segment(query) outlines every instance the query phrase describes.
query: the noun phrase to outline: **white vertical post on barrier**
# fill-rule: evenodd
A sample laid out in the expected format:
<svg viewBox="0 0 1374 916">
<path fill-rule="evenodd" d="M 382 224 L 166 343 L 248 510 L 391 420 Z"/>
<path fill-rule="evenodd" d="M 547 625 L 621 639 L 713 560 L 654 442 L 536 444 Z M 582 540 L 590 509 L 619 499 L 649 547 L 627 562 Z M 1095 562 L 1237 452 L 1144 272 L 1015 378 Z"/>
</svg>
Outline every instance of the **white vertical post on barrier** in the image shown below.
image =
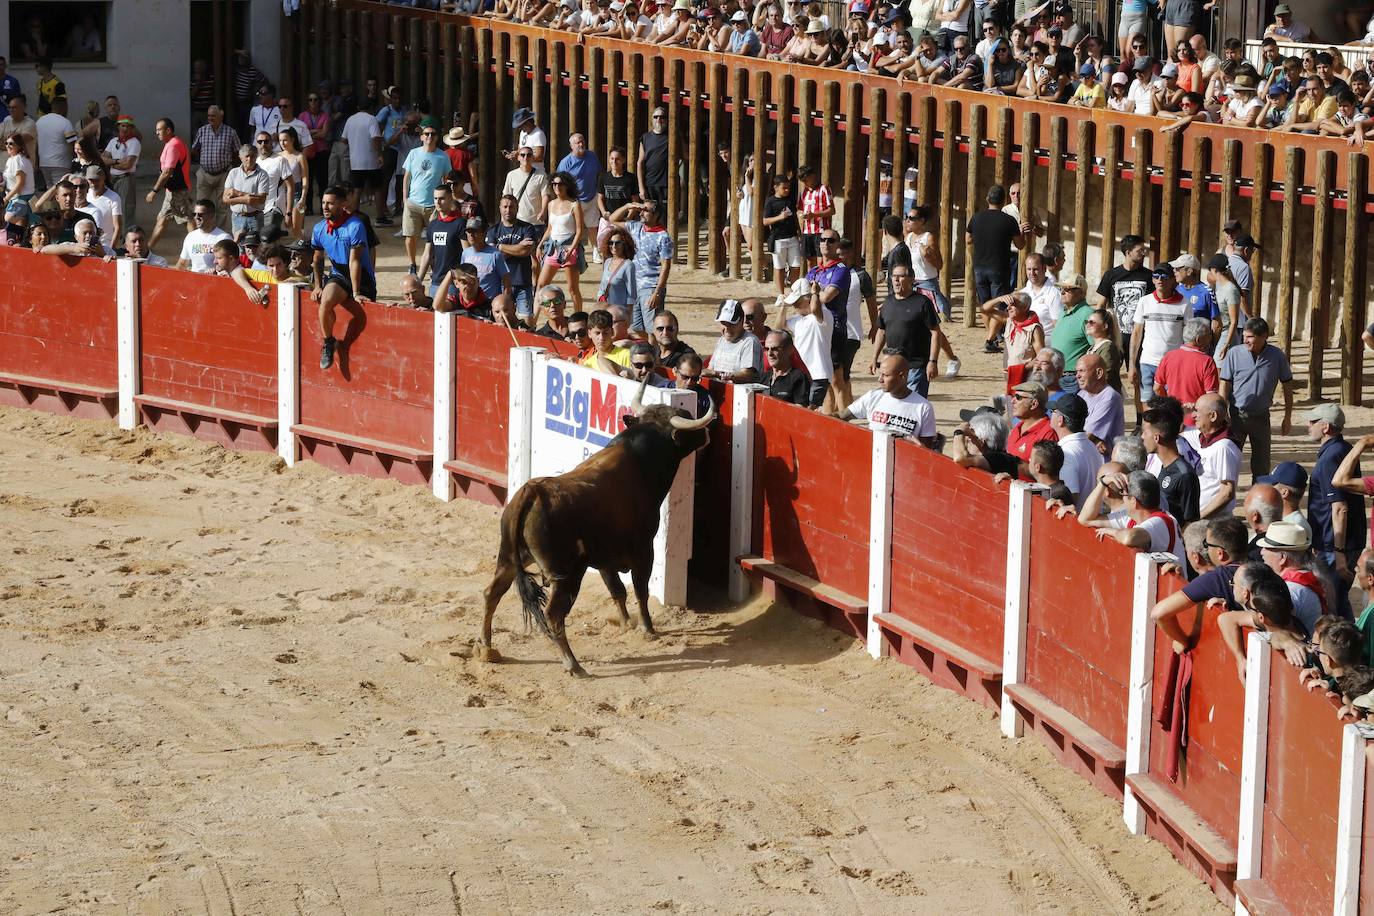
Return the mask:
<svg viewBox="0 0 1374 916">
<path fill-rule="evenodd" d="M 871 657 L 880 658 L 882 651 L 882 636 L 877 616 L 888 612 L 891 581 L 892 497 L 895 465 L 895 440 L 889 433 L 874 430 L 873 437 L 870 512 L 868 612 L 867 631 L 867 650 Z"/>
<path fill-rule="evenodd" d="M 141 391 L 141 335 L 139 310 L 140 286 L 137 261 L 121 259 L 116 262 L 117 353 L 118 357 L 118 422 L 121 429 L 130 430 L 138 426 L 138 412 L 135 398 Z"/>
<path fill-rule="evenodd" d="M 1246 652 L 1245 706 L 1243 724 L 1243 742 L 1237 852 L 1236 881 L 1261 878 L 1261 853 L 1263 833 L 1263 816 L 1267 762 L 1268 717 L 1271 655 L 1267 636 L 1251 631 L 1248 636 Z M 1249 912 L 1237 898 L 1235 912 L 1240 916 Z"/>
<path fill-rule="evenodd" d="M 743 602 L 748 598 L 750 591 L 750 579 L 738 563 L 738 558 L 751 552 L 753 523 L 754 431 L 754 385 L 734 384 L 732 390 L 732 419 L 730 525 L 728 548 L 729 557 L 728 596 L 732 602 Z"/>
<path fill-rule="evenodd" d="M 1337 916 L 1357 916 L 1359 909 L 1359 898 L 1364 820 L 1365 782 L 1367 765 L 1366 750 L 1367 727 L 1348 723 L 1343 729 L 1342 742 L 1342 767 L 1339 792 L 1338 827 L 1335 869 L 1333 913 Z"/>
<path fill-rule="evenodd" d="M 1125 776 L 1147 773 L 1149 764 L 1152 699 L 1152 684 L 1155 648 L 1155 626 L 1149 615 L 1157 599 L 1157 563 L 1149 554 L 1138 554 L 1135 558 L 1133 596 L 1131 656 L 1129 674 L 1128 721 Z M 1128 784 L 1124 789 L 1123 818 L 1132 835 L 1142 835 L 1146 829 L 1145 813 Z"/>
<path fill-rule="evenodd" d="M 1007 737 L 1020 737 L 1023 732 L 1023 723 L 1005 689 L 1009 685 L 1024 681 L 1028 601 L 1030 518 L 1032 495 L 1031 485 L 1018 481 L 1012 483 L 1009 492 L 1009 508 L 1004 623 L 1003 678 L 1000 718 L 1002 732 Z"/>
<path fill-rule="evenodd" d="M 433 452 L 433 466 L 431 476 L 431 488 L 435 496 L 443 501 L 451 501 L 454 496 L 454 487 L 451 473 L 443 465 L 454 458 L 456 431 L 454 404 L 456 389 L 456 365 L 454 344 L 456 315 L 437 311 L 434 314 L 434 375 L 432 448 Z"/>
<path fill-rule="evenodd" d="M 297 463 L 299 455 L 297 438 L 291 430 L 299 421 L 299 387 L 300 367 L 298 337 L 298 325 L 299 321 L 297 304 L 299 285 L 290 282 L 277 285 L 278 397 L 278 454 L 290 468 Z"/>
<path fill-rule="evenodd" d="M 510 350 L 510 375 L 508 437 L 507 503 L 531 476 L 531 425 L 533 421 L 533 381 L 535 356 L 545 351 L 528 347 L 515 347 Z"/>
</svg>

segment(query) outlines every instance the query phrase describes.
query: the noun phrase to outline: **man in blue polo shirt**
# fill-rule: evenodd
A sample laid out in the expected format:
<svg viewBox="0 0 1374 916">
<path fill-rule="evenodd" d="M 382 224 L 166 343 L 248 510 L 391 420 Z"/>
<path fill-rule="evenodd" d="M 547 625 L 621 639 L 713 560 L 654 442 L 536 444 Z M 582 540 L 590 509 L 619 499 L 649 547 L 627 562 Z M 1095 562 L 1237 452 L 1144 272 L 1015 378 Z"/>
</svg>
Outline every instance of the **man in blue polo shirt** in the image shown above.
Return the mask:
<svg viewBox="0 0 1374 916">
<path fill-rule="evenodd" d="M 577 196 L 582 208 L 587 233 L 594 239 L 600 216 L 597 201 L 599 179 L 603 169 L 596 153 L 588 149 L 585 136 L 580 133 L 574 133 L 569 137 L 570 151 L 558 164 L 557 171 L 569 173 L 577 180 Z"/>
<path fill-rule="evenodd" d="M 314 254 L 312 299 L 319 303 L 319 318 L 322 341 L 320 367 L 327 370 L 332 364 L 338 343 L 333 336 L 335 308 L 352 298 L 376 299 L 376 280 L 368 250 L 366 230 L 362 221 L 345 208 L 346 194 L 340 187 L 329 187 L 322 194 L 322 208 L 324 219 L 315 225 L 311 242 Z"/>
<path fill-rule="evenodd" d="M 473 265 L 477 270 L 479 286 L 487 297 L 494 300 L 499 295 L 511 295 L 511 280 L 505 259 L 497 247 L 487 244 L 487 226 L 481 216 L 473 216 L 466 221 L 465 230 L 467 245 L 461 256 L 461 263 Z"/>
<path fill-rule="evenodd" d="M 1305 412 L 1309 440 L 1318 443 L 1317 458 L 1309 478 L 1307 519 L 1312 532 L 1312 548 L 1339 577 L 1337 613 L 1350 617 L 1348 592 L 1356 559 L 1366 545 L 1366 525 L 1363 495 L 1336 486 L 1337 473 L 1353 446 L 1343 438 L 1345 417 L 1340 405 L 1321 402 Z M 1348 477 L 1360 478 L 1358 458 Z"/>
</svg>

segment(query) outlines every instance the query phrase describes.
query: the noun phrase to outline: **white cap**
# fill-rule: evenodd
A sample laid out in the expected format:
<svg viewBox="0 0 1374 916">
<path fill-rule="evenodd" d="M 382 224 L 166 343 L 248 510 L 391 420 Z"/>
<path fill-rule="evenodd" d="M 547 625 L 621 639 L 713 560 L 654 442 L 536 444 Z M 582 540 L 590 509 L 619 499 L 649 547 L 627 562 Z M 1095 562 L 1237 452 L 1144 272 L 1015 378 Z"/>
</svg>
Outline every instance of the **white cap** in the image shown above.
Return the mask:
<svg viewBox="0 0 1374 916">
<path fill-rule="evenodd" d="M 737 22 L 749 22 L 749 16 L 742 10 L 738 10 L 731 16 L 730 20 L 732 23 Z"/>
<path fill-rule="evenodd" d="M 803 276 L 794 281 L 790 289 L 785 295 L 781 297 L 783 302 L 789 305 L 793 305 L 810 294 L 810 290 L 811 282 Z"/>
</svg>

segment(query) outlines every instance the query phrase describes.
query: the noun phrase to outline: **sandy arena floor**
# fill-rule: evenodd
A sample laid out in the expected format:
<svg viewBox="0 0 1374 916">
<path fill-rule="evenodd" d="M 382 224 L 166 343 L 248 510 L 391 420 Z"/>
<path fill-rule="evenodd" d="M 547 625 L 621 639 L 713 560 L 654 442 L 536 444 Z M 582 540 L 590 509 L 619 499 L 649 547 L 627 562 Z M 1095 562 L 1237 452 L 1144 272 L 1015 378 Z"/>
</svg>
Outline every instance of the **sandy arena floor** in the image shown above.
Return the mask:
<svg viewBox="0 0 1374 916">
<path fill-rule="evenodd" d="M 1214 912 L 1222 907 L 1156 844 L 1126 836 L 1116 807 L 1055 765 L 1036 740 L 1002 741 L 992 714 L 931 686 L 895 662 L 872 663 L 855 643 L 767 601 L 713 613 L 657 613 L 663 636 L 655 643 L 606 623 L 612 608 L 599 583 L 589 583 L 570 622 L 573 641 L 594 679 L 569 680 L 543 637 L 523 637 L 511 595 L 497 616 L 500 666 L 468 659 L 480 619 L 479 596 L 493 563 L 496 511 L 469 503 L 440 504 L 421 489 L 332 475 L 308 463 L 288 473 L 271 457 L 229 453 L 207 444 L 18 411 L 0 411 L 0 526 L 9 534 L 0 556 L 0 781 L 4 794 L 0 911 L 186 913 L 797 913 Z"/>
</svg>

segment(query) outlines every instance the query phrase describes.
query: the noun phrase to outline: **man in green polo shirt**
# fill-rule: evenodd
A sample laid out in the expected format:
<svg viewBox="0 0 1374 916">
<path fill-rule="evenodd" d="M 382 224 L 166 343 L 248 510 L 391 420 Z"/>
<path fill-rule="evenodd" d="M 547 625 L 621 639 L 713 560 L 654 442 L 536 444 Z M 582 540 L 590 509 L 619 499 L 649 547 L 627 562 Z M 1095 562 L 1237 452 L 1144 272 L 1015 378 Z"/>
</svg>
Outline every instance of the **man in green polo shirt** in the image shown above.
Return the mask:
<svg viewBox="0 0 1374 916">
<path fill-rule="evenodd" d="M 1078 385 L 1075 372 L 1079 358 L 1088 351 L 1091 342 L 1085 331 L 1085 322 L 1093 310 L 1086 302 L 1086 282 L 1080 273 L 1066 273 L 1060 277 L 1058 284 L 1061 294 L 1063 310 L 1052 331 L 1049 345 L 1064 356 L 1064 369 L 1060 384 L 1060 390 L 1066 393 L 1077 393 Z"/>
<path fill-rule="evenodd" d="M 1366 548 L 1359 556 L 1355 570 L 1355 581 L 1365 595 L 1366 605 L 1356 618 L 1356 623 L 1363 637 L 1365 664 L 1374 666 L 1374 549 Z"/>
</svg>

